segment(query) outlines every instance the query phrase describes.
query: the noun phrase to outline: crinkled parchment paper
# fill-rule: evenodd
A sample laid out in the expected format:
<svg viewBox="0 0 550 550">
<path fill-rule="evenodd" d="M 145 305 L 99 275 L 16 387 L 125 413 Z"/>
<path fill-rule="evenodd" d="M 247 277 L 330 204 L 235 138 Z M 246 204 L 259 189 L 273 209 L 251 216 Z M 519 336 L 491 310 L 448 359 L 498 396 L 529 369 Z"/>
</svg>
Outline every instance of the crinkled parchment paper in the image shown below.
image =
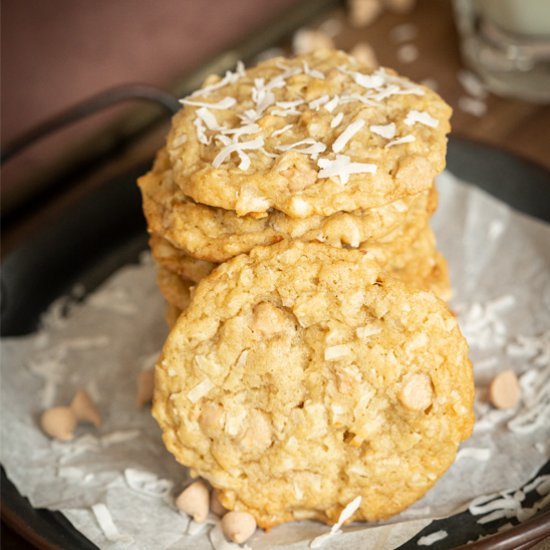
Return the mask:
<svg viewBox="0 0 550 550">
<path fill-rule="evenodd" d="M 152 365 L 166 335 L 162 301 L 156 288 L 153 265 L 146 261 L 139 265 L 122 268 L 82 304 L 73 304 L 67 317 L 58 314 L 59 304 L 52 306 L 41 331 L 30 336 L 2 340 L 1 429 L 1 461 L 9 477 L 34 506 L 61 510 L 78 529 L 102 548 L 131 548 L 158 550 L 169 548 L 210 548 L 209 527 L 194 536 L 186 534 L 189 520 L 174 509 L 172 496 L 184 487 L 189 475 L 163 448 L 159 431 L 148 410 L 135 407 L 136 374 Z M 433 223 L 441 248 L 449 260 L 455 294 L 452 305 L 470 342 L 478 390 L 476 409 L 478 420 L 474 436 L 464 444 L 456 462 L 426 497 L 387 525 L 354 524 L 326 545 L 331 548 L 392 548 L 406 541 L 435 519 L 465 509 L 476 496 L 521 488 L 550 457 L 550 226 L 517 213 L 477 189 L 460 183 L 447 173 L 439 178 L 440 206 Z M 36 422 L 41 412 L 50 405 L 67 404 L 79 388 L 84 388 L 96 399 L 105 420 L 102 428 L 79 427 L 76 439 L 68 443 L 53 442 L 42 434 Z M 267 534 L 259 531 L 249 543 L 252 548 L 307 548 L 312 538 L 328 531 L 328 527 L 314 522 L 301 522 L 277 527 Z M 522 402 L 512 411 L 495 411 L 485 403 L 485 387 L 498 370 L 515 369 L 522 386 Z M 104 503 L 116 527 L 101 529 L 91 506 Z M 478 506 L 475 513 L 510 517 L 512 506 Z M 515 498 L 520 509 L 521 493 L 511 493 L 503 500 Z"/>
</svg>

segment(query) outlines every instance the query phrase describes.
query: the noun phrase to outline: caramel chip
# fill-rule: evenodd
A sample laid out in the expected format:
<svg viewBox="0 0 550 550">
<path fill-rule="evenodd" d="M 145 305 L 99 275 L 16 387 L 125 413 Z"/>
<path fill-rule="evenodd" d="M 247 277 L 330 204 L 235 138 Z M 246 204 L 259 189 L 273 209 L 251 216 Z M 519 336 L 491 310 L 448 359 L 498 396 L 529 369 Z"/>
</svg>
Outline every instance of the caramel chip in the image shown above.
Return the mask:
<svg viewBox="0 0 550 550">
<path fill-rule="evenodd" d="M 513 408 L 518 402 L 520 395 L 520 390 L 516 374 L 511 370 L 506 370 L 506 371 L 499 373 L 492 381 L 489 387 L 489 400 L 492 405 L 499 409 Z"/>
</svg>

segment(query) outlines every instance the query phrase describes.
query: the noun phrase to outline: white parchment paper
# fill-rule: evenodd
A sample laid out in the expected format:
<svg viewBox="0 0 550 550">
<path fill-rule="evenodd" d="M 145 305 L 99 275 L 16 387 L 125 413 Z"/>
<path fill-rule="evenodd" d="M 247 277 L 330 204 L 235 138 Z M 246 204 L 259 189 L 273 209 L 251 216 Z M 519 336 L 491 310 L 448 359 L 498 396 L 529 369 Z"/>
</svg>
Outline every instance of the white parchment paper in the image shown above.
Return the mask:
<svg viewBox="0 0 550 550">
<path fill-rule="evenodd" d="M 1 461 L 9 477 L 34 506 L 60 510 L 81 531 L 101 548 L 133 548 L 147 550 L 190 548 L 199 550 L 212 548 L 208 535 L 209 526 L 194 536 L 187 534 L 189 520 L 174 509 L 173 497 L 188 482 L 188 474 L 163 447 L 159 429 L 147 410 L 135 407 L 137 372 L 152 365 L 167 332 L 163 318 L 163 302 L 156 288 L 153 266 L 146 259 L 141 265 L 122 268 L 82 304 L 72 304 L 68 316 L 60 316 L 61 303 L 54 304 L 44 319 L 43 327 L 36 335 L 2 340 L 1 389 Z M 433 223 L 440 247 L 449 260 L 455 296 L 452 304 L 469 341 L 478 391 L 476 403 L 477 421 L 473 437 L 465 443 L 455 463 L 426 497 L 386 525 L 355 524 L 330 541 L 329 548 L 394 548 L 410 539 L 433 520 L 466 508 L 476 496 L 521 488 L 550 457 L 550 226 L 515 212 L 493 198 L 445 173 L 439 179 L 440 206 Z M 37 418 L 50 405 L 68 404 L 77 389 L 85 388 L 99 404 L 104 420 L 102 428 L 79 427 L 76 439 L 68 443 L 52 442 L 38 429 Z M 296 549 L 307 548 L 312 538 L 328 531 L 328 527 L 312 521 L 283 525 L 265 533 L 258 531 L 249 544 L 254 550 L 280 547 Z M 523 400 L 514 410 L 494 411 L 485 401 L 486 386 L 497 372 L 512 368 L 520 378 Z M 116 532 L 106 535 L 91 507 L 104 503 L 112 518 Z M 130 481 L 131 472 L 150 474 L 151 484 L 140 488 Z"/>
</svg>

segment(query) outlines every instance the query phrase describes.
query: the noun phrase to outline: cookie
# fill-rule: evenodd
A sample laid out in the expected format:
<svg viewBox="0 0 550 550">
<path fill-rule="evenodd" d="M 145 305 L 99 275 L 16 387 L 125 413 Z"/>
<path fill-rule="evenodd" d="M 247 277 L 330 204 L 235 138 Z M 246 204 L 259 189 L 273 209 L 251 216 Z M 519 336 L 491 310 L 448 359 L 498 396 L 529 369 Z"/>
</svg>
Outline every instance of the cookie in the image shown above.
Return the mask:
<svg viewBox="0 0 550 550">
<path fill-rule="evenodd" d="M 448 299 L 449 291 L 448 270 L 443 256 L 437 252 L 435 238 L 430 226 L 425 226 L 416 237 L 409 237 L 405 240 L 399 240 L 370 244 L 363 244 L 360 248 L 392 275 L 408 285 L 433 291 L 442 299 Z M 168 241 L 154 234 L 150 240 L 150 246 L 155 259 L 159 265 L 183 278 L 197 283 L 206 276 L 219 264 L 196 259 L 176 248 Z"/>
<path fill-rule="evenodd" d="M 434 185 L 427 191 L 375 208 L 350 212 L 338 212 L 327 217 L 313 216 L 302 219 L 293 219 L 273 209 L 260 219 L 250 216 L 238 216 L 235 212 L 198 204 L 189 198 L 174 184 L 172 174 L 164 151 L 160 151 L 152 171 L 138 180 L 143 198 L 143 209 L 151 232 L 162 236 L 193 257 L 212 262 L 221 262 L 241 253 L 245 253 L 255 246 L 264 246 L 286 239 L 325 242 L 333 246 L 347 246 L 356 247 L 363 243 L 381 239 L 390 240 L 399 239 L 412 227 L 419 228 L 425 225 L 437 206 L 437 193 Z"/>
<path fill-rule="evenodd" d="M 173 328 L 182 312 L 178 307 L 168 302 L 166 302 L 165 314 L 164 315 L 165 321 L 169 329 Z"/>
<path fill-rule="evenodd" d="M 345 506 L 359 494 L 363 498 L 354 519 L 377 520 L 396 514 L 424 495 L 453 462 L 460 442 L 469 436 L 473 425 L 473 380 L 467 345 L 446 305 L 430 293 L 411 289 L 385 275 L 365 253 L 310 243 L 286 242 L 259 248 L 224 263 L 198 284 L 190 303 L 170 333 L 156 368 L 153 414 L 162 428 L 164 442 L 176 459 L 217 488 L 224 508 L 250 512 L 262 527 L 305 518 L 334 523 Z"/>
<path fill-rule="evenodd" d="M 189 304 L 190 300 L 190 289 L 193 285 L 192 282 L 179 276 L 175 273 L 163 267 L 159 267 L 157 270 L 157 284 L 161 293 L 167 302 L 181 311 L 185 310 Z M 175 312 L 170 312 L 170 317 L 167 321 L 169 324 L 169 319 L 171 319 Z"/>
<path fill-rule="evenodd" d="M 174 116 L 167 142 L 167 149 L 176 183 L 187 196 L 200 203 L 235 211 L 240 216 L 250 214 L 263 215 L 273 208 L 293 218 L 305 218 L 315 215 L 328 216 L 337 212 L 377 207 L 430 188 L 435 177 L 443 169 L 451 109 L 435 92 L 383 68 L 367 69 L 346 53 L 333 50 L 321 50 L 292 59 L 274 58 L 247 70 L 241 66 L 221 79 L 213 75 L 203 87 L 181 101 L 185 106 Z"/>
<path fill-rule="evenodd" d="M 152 235 L 149 241 L 149 246 L 153 256 L 157 264 L 183 278 L 195 283 L 198 282 L 210 273 L 218 264 L 197 259 L 190 256 L 175 247 L 167 240 L 157 235 Z"/>
</svg>

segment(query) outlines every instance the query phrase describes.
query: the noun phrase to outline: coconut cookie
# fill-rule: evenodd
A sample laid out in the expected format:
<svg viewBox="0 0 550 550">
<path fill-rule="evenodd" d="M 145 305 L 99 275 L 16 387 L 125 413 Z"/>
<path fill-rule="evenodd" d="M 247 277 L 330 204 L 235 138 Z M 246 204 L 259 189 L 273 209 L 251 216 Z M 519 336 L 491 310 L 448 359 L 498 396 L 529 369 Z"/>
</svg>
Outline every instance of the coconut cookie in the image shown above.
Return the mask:
<svg viewBox="0 0 550 550">
<path fill-rule="evenodd" d="M 365 252 L 391 275 L 408 285 L 428 290 L 434 290 L 439 297 L 444 297 L 432 288 L 432 279 L 437 281 L 435 288 L 447 287 L 444 294 L 448 294 L 448 274 L 444 258 L 437 252 L 435 238 L 431 228 L 428 224 L 416 235 L 407 236 L 406 240 L 395 240 L 370 244 L 365 242 L 360 248 Z M 153 256 L 159 265 L 182 278 L 195 282 L 199 282 L 213 270 L 219 264 L 196 259 L 175 247 L 168 241 L 157 235 L 153 235 L 149 242 Z M 438 263 L 441 276 L 434 276 L 433 271 Z"/>
<path fill-rule="evenodd" d="M 250 512 L 262 528 L 297 519 L 313 518 L 334 524 L 343 508 L 358 495 L 363 496 L 355 519 L 374 520 L 391 517 L 421 497 L 453 462 L 459 443 L 470 435 L 473 423 L 473 381 L 467 346 L 453 317 L 442 302 L 429 292 L 413 290 L 386 276 L 365 253 L 310 243 L 283 243 L 257 248 L 218 267 L 196 287 L 191 303 L 179 318 L 164 347 L 156 369 L 154 415 L 163 430 L 164 443 L 177 459 L 217 488 L 224 508 Z"/>
<path fill-rule="evenodd" d="M 179 310 L 180 312 L 186 309 L 189 304 L 191 295 L 190 290 L 193 284 L 192 282 L 179 276 L 175 273 L 167 269 L 160 266 L 157 270 L 157 284 L 161 293 L 167 302 Z M 168 314 L 167 321 L 169 324 L 168 318 L 172 319 L 175 314 L 172 310 Z"/>
<path fill-rule="evenodd" d="M 426 226 L 417 236 L 411 244 L 403 248 L 403 243 L 399 241 L 387 243 L 380 243 L 369 246 L 364 245 L 360 248 L 366 252 L 369 258 L 375 260 L 386 272 L 406 285 L 433 292 L 442 299 L 449 300 L 451 296 L 448 270 L 445 258 L 437 251 L 435 237 L 430 226 Z M 190 282 L 197 283 L 209 274 L 219 264 L 197 260 L 172 246 L 169 242 L 159 236 L 153 236 L 150 240 L 150 245 L 153 256 L 161 268 L 161 282 L 162 292 L 165 297 L 171 296 L 170 302 L 175 303 L 175 297 L 182 287 L 187 301 L 187 286 Z M 182 281 L 174 278 L 173 274 L 177 275 Z M 165 269 L 172 273 L 166 273 Z"/>
<path fill-rule="evenodd" d="M 336 212 L 373 208 L 429 189 L 436 175 L 443 170 L 451 109 L 436 93 L 403 77 L 388 69 L 367 69 L 354 58 L 340 51 L 320 50 L 292 59 L 274 58 L 247 70 L 241 65 L 221 79 L 214 76 L 207 80 L 203 87 L 181 101 L 184 106 L 175 116 L 167 141 L 167 149 L 175 182 L 187 196 L 200 203 L 235 211 L 240 217 L 248 214 L 263 215 L 273 208 L 293 218 L 305 218 L 315 215 L 328 216 Z"/>
<path fill-rule="evenodd" d="M 153 256 L 157 264 L 176 274 L 180 277 L 186 279 L 195 283 L 198 282 L 208 275 L 218 264 L 196 259 L 188 255 L 176 248 L 167 240 L 157 235 L 152 235 L 149 241 L 149 246 Z"/>
<path fill-rule="evenodd" d="M 293 219 L 281 212 L 272 209 L 265 217 L 238 216 L 235 212 L 198 204 L 189 198 L 176 186 L 164 151 L 159 151 L 153 170 L 138 180 L 143 198 L 143 207 L 150 231 L 164 237 L 191 256 L 211 262 L 221 262 L 241 253 L 245 253 L 255 246 L 269 245 L 284 239 L 325 242 L 330 245 L 356 247 L 365 242 L 400 239 L 403 234 L 425 226 L 437 206 L 437 192 L 433 184 L 430 189 L 376 208 L 351 212 L 338 212 L 326 217 L 312 216 L 302 219 Z"/>
</svg>

